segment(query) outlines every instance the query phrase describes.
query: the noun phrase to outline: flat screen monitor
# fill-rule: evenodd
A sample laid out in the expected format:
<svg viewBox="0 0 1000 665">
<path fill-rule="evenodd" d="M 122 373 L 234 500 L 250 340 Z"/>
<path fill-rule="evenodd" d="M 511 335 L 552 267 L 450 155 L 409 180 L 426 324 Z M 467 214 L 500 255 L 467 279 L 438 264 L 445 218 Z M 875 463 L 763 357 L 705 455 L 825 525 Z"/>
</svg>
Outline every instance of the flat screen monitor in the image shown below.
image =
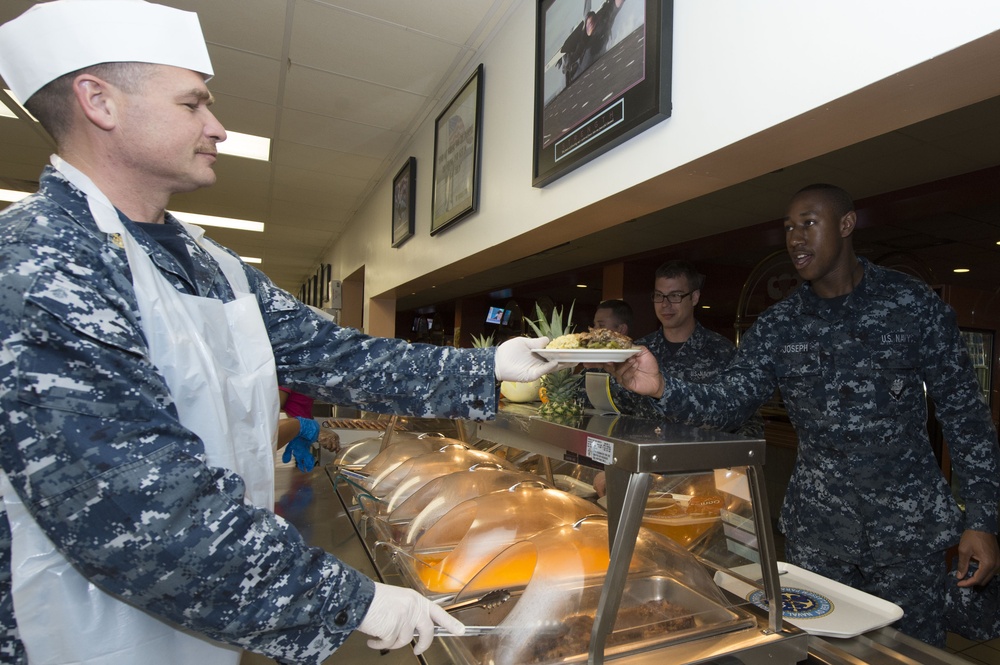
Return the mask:
<svg viewBox="0 0 1000 665">
<path fill-rule="evenodd" d="M 486 319 L 486 323 L 502 324 L 504 318 L 505 312 L 504 308 L 500 307 L 490 306 Z"/>
</svg>

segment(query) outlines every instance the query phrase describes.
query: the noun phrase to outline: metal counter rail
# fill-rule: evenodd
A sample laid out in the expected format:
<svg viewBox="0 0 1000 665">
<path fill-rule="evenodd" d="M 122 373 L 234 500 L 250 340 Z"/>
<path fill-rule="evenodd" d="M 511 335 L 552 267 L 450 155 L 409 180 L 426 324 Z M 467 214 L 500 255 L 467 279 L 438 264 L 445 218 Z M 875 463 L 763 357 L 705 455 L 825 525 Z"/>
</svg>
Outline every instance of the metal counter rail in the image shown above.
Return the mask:
<svg viewBox="0 0 1000 665">
<path fill-rule="evenodd" d="M 608 495 L 609 532 L 611 559 L 595 618 L 588 661 L 592 665 L 603 665 L 606 638 L 613 628 L 651 483 L 650 473 L 705 471 L 719 468 L 746 467 L 754 506 L 754 517 L 761 555 L 762 584 L 769 600 L 768 630 L 772 635 L 781 633 L 780 591 L 773 538 L 762 484 L 765 443 L 764 439 L 746 439 L 736 435 L 627 417 L 589 415 L 563 424 L 540 417 L 531 407 L 508 407 L 500 412 L 494 421 L 479 424 L 481 438 L 559 459 L 565 450 L 605 464 Z"/>
<path fill-rule="evenodd" d="M 891 627 L 885 627 L 854 637 L 845 639 L 810 636 L 808 655 L 805 665 L 968 665 L 969 661 L 952 654 L 928 645 L 904 634 Z"/>
</svg>

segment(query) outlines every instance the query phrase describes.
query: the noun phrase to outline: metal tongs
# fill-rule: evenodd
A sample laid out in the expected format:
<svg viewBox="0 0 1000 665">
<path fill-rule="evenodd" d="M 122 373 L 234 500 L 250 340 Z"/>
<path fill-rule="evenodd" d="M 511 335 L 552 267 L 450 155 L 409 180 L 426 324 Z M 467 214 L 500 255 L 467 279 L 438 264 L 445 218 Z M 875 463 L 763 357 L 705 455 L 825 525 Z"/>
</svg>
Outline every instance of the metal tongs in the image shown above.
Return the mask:
<svg viewBox="0 0 1000 665">
<path fill-rule="evenodd" d="M 460 610 L 476 607 L 481 607 L 485 609 L 490 609 L 506 602 L 511 596 L 510 592 L 506 589 L 495 589 L 477 598 L 470 599 L 456 603 L 441 605 L 448 613 Z"/>
<path fill-rule="evenodd" d="M 442 605 L 443 609 L 450 613 L 455 611 L 478 607 L 490 609 L 504 603 L 512 597 L 508 589 L 496 589 L 481 596 L 456 603 Z M 465 632 L 462 636 L 468 637 L 486 635 L 502 628 L 498 626 L 481 626 L 465 625 Z M 440 626 L 434 626 L 434 636 L 455 636 Z"/>
</svg>

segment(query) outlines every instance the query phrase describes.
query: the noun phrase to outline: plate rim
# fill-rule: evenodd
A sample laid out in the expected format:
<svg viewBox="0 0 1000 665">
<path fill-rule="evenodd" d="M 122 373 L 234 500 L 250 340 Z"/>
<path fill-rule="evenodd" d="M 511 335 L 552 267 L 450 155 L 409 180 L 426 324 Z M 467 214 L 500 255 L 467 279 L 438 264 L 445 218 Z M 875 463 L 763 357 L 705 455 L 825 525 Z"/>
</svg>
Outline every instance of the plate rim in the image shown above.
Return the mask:
<svg viewBox="0 0 1000 665">
<path fill-rule="evenodd" d="M 547 360 L 562 360 L 572 362 L 571 358 L 565 357 L 561 358 L 554 356 L 550 358 L 545 355 L 553 353 L 561 355 L 567 353 L 575 354 L 580 352 L 585 356 L 595 356 L 594 362 L 614 362 L 623 360 L 637 353 L 641 350 L 638 346 L 627 349 L 596 349 L 578 348 L 556 349 L 533 349 L 533 352 L 541 356 Z M 601 357 L 603 353 L 615 353 L 617 360 L 605 361 L 597 359 Z M 619 357 L 620 353 L 626 353 L 627 355 Z M 581 360 L 578 362 L 585 362 Z"/>
</svg>

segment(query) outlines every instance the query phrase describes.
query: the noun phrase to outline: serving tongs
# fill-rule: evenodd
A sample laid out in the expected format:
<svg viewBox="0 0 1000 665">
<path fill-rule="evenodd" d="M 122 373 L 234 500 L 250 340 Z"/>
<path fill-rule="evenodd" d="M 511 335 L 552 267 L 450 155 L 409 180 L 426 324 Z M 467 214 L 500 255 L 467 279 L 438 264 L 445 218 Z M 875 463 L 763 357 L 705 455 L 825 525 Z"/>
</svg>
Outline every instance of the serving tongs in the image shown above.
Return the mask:
<svg viewBox="0 0 1000 665">
<path fill-rule="evenodd" d="M 480 607 L 484 609 L 491 609 L 504 603 L 511 598 L 511 593 L 506 589 L 497 589 L 488 592 L 480 597 L 449 604 L 442 605 L 442 608 L 449 613 L 475 607 Z"/>
<path fill-rule="evenodd" d="M 504 603 L 511 598 L 511 593 L 506 589 L 495 589 L 479 597 L 453 603 L 441 605 L 444 610 L 450 613 L 461 610 L 476 608 L 491 609 Z M 501 626 L 479 625 L 466 625 L 463 637 L 470 637 L 486 635 L 505 629 Z M 435 636 L 455 636 L 445 629 L 436 625 L 434 631 Z"/>
</svg>

